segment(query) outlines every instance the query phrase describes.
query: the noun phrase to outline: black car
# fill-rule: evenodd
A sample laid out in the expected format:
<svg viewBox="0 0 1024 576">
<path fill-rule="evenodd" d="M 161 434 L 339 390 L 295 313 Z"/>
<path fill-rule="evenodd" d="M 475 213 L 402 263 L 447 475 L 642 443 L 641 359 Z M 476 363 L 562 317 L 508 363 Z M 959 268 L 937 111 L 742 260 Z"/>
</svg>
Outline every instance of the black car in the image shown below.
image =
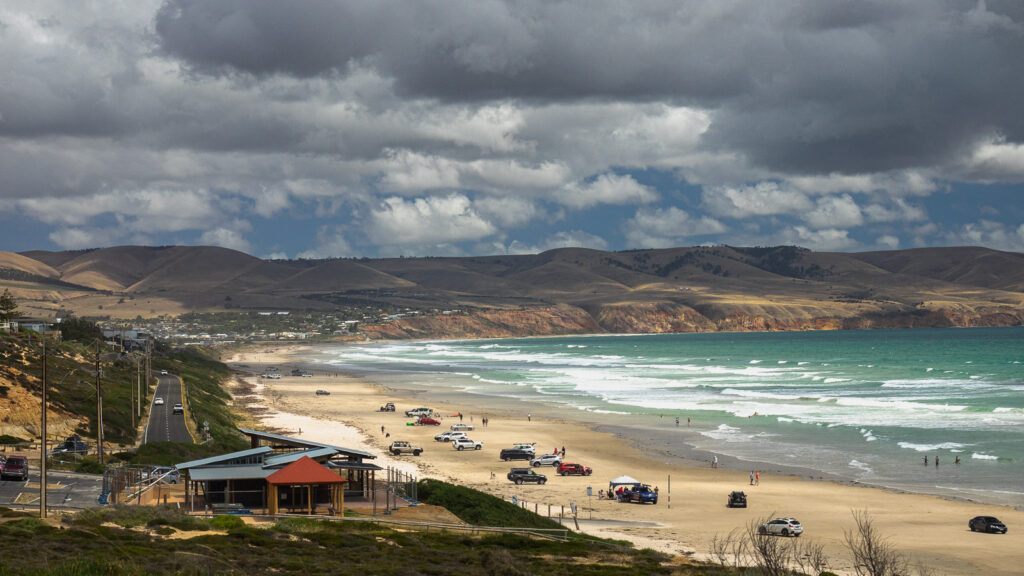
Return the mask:
<svg viewBox="0 0 1024 576">
<path fill-rule="evenodd" d="M 514 448 L 506 448 L 501 450 L 499 458 L 504 461 L 517 460 L 530 460 L 534 458 L 534 453 L 526 450 Z"/>
<path fill-rule="evenodd" d="M 747 498 L 744 492 L 740 491 L 733 491 L 728 496 L 727 507 L 734 508 L 747 508 Z"/>
<path fill-rule="evenodd" d="M 971 531 L 976 531 L 998 533 L 1007 534 L 1007 526 L 994 517 L 988 516 L 979 516 L 969 520 L 969 527 Z"/>
<path fill-rule="evenodd" d="M 84 454 L 88 452 L 88 446 L 79 435 L 73 435 L 68 437 L 51 451 L 52 454 L 72 453 L 79 454 Z"/>
<path fill-rule="evenodd" d="M 545 475 L 539 474 L 530 468 L 512 468 L 507 475 L 508 479 L 516 484 L 530 483 L 545 484 L 547 479 Z"/>
</svg>

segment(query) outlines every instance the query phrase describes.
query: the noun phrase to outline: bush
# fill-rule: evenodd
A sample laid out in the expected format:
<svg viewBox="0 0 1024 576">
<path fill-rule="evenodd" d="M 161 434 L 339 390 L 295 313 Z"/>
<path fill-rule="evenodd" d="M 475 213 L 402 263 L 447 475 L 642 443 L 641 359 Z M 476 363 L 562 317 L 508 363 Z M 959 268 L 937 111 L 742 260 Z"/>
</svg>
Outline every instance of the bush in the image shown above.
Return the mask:
<svg viewBox="0 0 1024 576">
<path fill-rule="evenodd" d="M 429 504 L 444 507 L 465 522 L 476 525 L 533 528 L 563 528 L 558 523 L 495 497 L 476 490 L 431 479 L 419 481 L 418 487 L 419 495 L 422 501 Z"/>
<path fill-rule="evenodd" d="M 224 530 L 226 531 L 244 526 L 244 522 L 240 517 L 232 515 L 218 515 L 209 520 L 209 524 L 211 528 L 219 530 Z"/>
<path fill-rule="evenodd" d="M 84 459 L 75 466 L 75 472 L 94 474 L 103 474 L 105 467 L 96 460 L 88 459 Z"/>
</svg>

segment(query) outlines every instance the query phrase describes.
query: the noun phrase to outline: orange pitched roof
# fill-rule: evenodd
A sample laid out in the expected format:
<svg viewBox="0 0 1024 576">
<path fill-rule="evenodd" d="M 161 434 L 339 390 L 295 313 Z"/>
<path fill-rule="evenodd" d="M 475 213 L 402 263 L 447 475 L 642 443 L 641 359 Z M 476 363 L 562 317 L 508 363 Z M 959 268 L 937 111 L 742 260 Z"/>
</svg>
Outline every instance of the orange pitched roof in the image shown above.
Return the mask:
<svg viewBox="0 0 1024 576">
<path fill-rule="evenodd" d="M 319 484 L 328 484 L 348 482 L 348 481 L 307 456 L 303 457 L 267 477 L 269 484 L 282 485 Z"/>
</svg>

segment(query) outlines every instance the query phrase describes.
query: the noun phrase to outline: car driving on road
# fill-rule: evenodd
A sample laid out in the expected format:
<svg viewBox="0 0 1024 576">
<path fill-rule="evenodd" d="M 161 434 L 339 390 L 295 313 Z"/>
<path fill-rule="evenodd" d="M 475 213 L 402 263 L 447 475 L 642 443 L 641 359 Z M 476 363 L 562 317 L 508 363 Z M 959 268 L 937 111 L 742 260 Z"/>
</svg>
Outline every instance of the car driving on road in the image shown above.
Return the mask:
<svg viewBox="0 0 1024 576">
<path fill-rule="evenodd" d="M 161 397 L 155 397 L 153 401 L 154 406 L 155 405 L 164 405 L 164 399 Z"/>
<path fill-rule="evenodd" d="M 172 413 L 175 414 L 184 414 L 184 408 L 182 404 L 178 403 L 173 406 Z"/>
<path fill-rule="evenodd" d="M 763 524 L 759 528 L 759 534 L 766 534 L 788 536 L 792 535 L 798 537 L 802 534 L 803 528 L 800 522 L 793 518 L 777 518 Z"/>
</svg>

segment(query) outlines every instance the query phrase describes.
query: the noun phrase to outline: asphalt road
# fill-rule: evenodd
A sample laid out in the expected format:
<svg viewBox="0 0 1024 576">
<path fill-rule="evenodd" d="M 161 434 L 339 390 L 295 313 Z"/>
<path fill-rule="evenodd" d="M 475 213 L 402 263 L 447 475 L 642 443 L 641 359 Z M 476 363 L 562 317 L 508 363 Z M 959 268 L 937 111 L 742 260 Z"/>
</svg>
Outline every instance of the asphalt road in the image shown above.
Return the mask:
<svg viewBox="0 0 1024 576">
<path fill-rule="evenodd" d="M 175 442 L 194 442 L 186 427 L 184 414 L 173 414 L 173 406 L 178 403 L 183 403 L 181 392 L 181 380 L 175 375 L 157 375 L 158 383 L 154 397 L 161 397 L 165 400 L 163 405 L 151 404 L 150 416 L 143 443 L 168 441 Z"/>
<path fill-rule="evenodd" d="M 50 470 L 47 475 L 47 508 L 86 508 L 99 506 L 98 499 L 102 490 L 102 475 L 84 474 Z M 24 507 L 30 509 L 34 505 L 38 510 L 39 498 L 39 470 L 30 468 L 28 481 L 4 480 L 0 481 L 0 505 L 19 509 Z"/>
</svg>

